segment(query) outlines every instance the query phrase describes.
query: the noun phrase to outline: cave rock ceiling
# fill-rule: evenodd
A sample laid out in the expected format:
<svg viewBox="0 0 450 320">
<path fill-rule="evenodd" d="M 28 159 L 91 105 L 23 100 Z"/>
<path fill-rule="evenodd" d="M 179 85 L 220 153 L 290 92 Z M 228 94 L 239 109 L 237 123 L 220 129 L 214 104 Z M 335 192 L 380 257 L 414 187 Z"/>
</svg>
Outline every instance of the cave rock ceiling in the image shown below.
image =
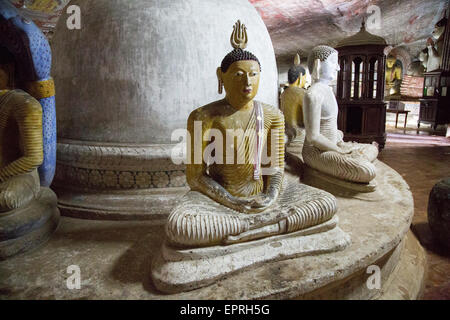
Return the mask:
<svg viewBox="0 0 450 320">
<path fill-rule="evenodd" d="M 249 0 L 260 14 L 266 24 L 272 39 L 277 57 L 278 63 L 290 63 L 294 55 L 298 52 L 304 57 L 311 48 L 319 44 L 327 44 L 334 47 L 341 40 L 359 31 L 363 19 L 367 19 L 367 29 L 372 33 L 383 37 L 392 48 L 409 55 L 408 60 L 413 60 L 425 46 L 427 38 L 430 37 L 433 27 L 443 16 L 449 0 L 302 0 Z M 59 15 L 70 0 L 9 0 L 27 16 L 35 21 L 50 38 Z"/>
</svg>

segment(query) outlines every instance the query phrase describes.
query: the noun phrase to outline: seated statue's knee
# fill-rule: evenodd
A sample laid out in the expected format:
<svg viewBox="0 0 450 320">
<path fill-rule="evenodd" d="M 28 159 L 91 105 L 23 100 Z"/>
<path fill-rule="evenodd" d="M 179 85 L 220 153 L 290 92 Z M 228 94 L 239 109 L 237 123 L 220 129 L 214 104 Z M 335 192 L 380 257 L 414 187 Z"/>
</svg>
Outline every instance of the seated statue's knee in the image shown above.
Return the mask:
<svg viewBox="0 0 450 320">
<path fill-rule="evenodd" d="M 329 220 L 334 216 L 337 211 L 337 205 L 336 198 L 330 194 L 325 194 L 318 198 L 311 201 L 306 205 L 291 209 L 291 215 L 287 219 L 287 233 L 295 232 L 300 230 L 324 223 Z"/>
<path fill-rule="evenodd" d="M 172 213 L 169 217 L 168 222 L 166 225 L 166 234 L 170 243 L 174 244 L 179 245 L 187 244 L 192 238 L 188 229 L 190 224 L 189 214 L 177 210 Z"/>
<path fill-rule="evenodd" d="M 376 169 L 374 164 L 368 161 L 359 164 L 357 168 L 356 169 L 357 173 L 356 177 L 355 182 L 364 183 L 370 183 L 376 176 Z"/>
<path fill-rule="evenodd" d="M 335 197 L 333 195 L 329 194 L 325 194 L 324 196 L 323 194 L 319 201 L 321 202 L 321 208 L 323 211 L 323 215 L 330 219 L 334 216 L 337 211 L 337 201 Z"/>
<path fill-rule="evenodd" d="M 170 215 L 167 225 L 166 223 L 166 233 L 171 244 L 180 245 L 190 245 L 190 246 L 207 245 L 212 241 L 217 242 L 221 240 L 220 235 L 214 234 L 213 229 L 214 221 L 210 221 L 211 217 L 204 215 L 199 215 L 183 210 L 177 210 Z"/>
<path fill-rule="evenodd" d="M 170 243 L 178 245 L 184 245 L 201 246 L 221 243 L 227 236 L 239 234 L 248 230 L 248 222 L 243 220 L 237 216 L 229 215 L 225 215 L 213 216 L 208 213 L 199 214 L 190 212 L 184 208 L 179 207 L 170 215 L 166 227 L 166 233 Z"/>
</svg>

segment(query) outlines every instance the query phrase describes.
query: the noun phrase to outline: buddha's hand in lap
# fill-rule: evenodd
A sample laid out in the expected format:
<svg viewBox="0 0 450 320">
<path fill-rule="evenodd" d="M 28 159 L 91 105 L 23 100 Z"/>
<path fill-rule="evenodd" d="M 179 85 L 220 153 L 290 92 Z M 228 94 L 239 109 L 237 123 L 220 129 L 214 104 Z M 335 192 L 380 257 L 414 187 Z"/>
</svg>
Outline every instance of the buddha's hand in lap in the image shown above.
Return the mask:
<svg viewBox="0 0 450 320">
<path fill-rule="evenodd" d="M 339 149 L 339 153 L 344 154 L 349 154 L 353 153 L 354 150 L 353 146 L 346 143 L 338 143 L 337 145 Z"/>
<path fill-rule="evenodd" d="M 348 155 L 349 157 L 358 161 L 369 161 L 369 158 L 364 148 L 362 148 L 354 147 Z"/>
<path fill-rule="evenodd" d="M 351 154 L 353 158 L 354 157 L 358 157 L 362 155 L 364 155 L 364 153 L 361 147 L 361 144 L 360 144 L 356 142 L 346 142 L 342 141 L 337 144 L 340 149 L 342 154 Z"/>
<path fill-rule="evenodd" d="M 261 193 L 254 198 L 251 203 L 252 210 L 263 211 L 271 206 L 275 203 L 276 199 L 270 196 L 265 193 Z"/>
<path fill-rule="evenodd" d="M 359 160 L 368 160 L 368 158 L 364 152 L 360 149 L 356 149 L 351 152 L 350 157 Z"/>
<path fill-rule="evenodd" d="M 231 196 L 229 196 L 228 199 L 226 206 L 239 212 L 247 213 L 251 212 L 251 206 L 252 200 L 248 198 L 243 198 Z"/>
<path fill-rule="evenodd" d="M 248 199 L 239 199 L 240 202 L 242 206 L 245 210 L 246 212 L 257 213 L 262 212 L 269 208 L 271 206 L 276 202 L 276 199 L 265 193 L 262 193 L 255 196 L 247 198 Z"/>
</svg>

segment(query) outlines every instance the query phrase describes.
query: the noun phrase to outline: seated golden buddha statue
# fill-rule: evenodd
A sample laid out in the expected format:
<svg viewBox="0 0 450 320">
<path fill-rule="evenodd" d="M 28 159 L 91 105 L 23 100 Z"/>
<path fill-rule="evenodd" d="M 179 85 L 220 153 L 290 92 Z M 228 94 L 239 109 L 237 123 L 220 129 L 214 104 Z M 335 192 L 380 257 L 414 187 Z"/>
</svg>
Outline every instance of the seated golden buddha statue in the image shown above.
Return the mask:
<svg viewBox="0 0 450 320">
<path fill-rule="evenodd" d="M 300 64 L 300 56 L 297 54 L 294 60 L 294 66 L 289 69 L 288 74 L 288 78 L 289 86 L 285 89 L 281 95 L 281 103 L 280 108 L 284 115 L 285 119 L 285 130 L 288 138 L 287 145 L 287 152 L 297 154 L 301 157 L 302 148 L 304 143 L 305 135 L 303 116 L 303 100 L 305 92 L 306 78 L 306 71 Z"/>
<path fill-rule="evenodd" d="M 43 155 L 42 106 L 37 100 L 27 93 L 19 89 L 14 89 L 14 63 L 0 64 L 0 202 L 0 260 L 2 260 L 29 249 L 47 240 L 52 232 L 56 229 L 59 218 L 56 195 L 48 188 L 41 188 L 37 169 L 43 163 Z"/>
<path fill-rule="evenodd" d="M 336 229 L 336 201 L 331 194 L 299 183 L 298 177 L 289 179 L 284 175 L 284 117 L 278 108 L 253 100 L 258 90 L 261 69 L 258 58 L 246 50 L 247 38 L 245 26 L 237 22 L 230 41 L 235 49 L 226 56 L 217 70 L 220 92 L 224 86 L 226 93 L 226 98 L 193 110 L 188 119 L 188 157 L 186 172 L 187 181 L 191 189 L 180 201 L 169 216 L 166 228 L 167 241 L 163 247 L 163 257 L 155 260 L 152 274 L 156 285 L 161 291 L 173 291 L 202 286 L 222 275 L 257 262 L 272 259 L 263 255 L 250 259 L 240 256 L 233 261 L 240 265 L 217 265 L 218 269 L 206 268 L 211 264 L 219 264 L 211 261 L 217 256 L 230 254 L 235 250 L 246 249 L 245 243 L 257 246 L 258 242 L 269 237 L 294 233 L 304 229 L 310 230 L 310 234 Z M 201 257 L 206 261 L 199 261 L 187 277 L 180 269 L 193 268 L 190 259 Z M 177 287 L 177 281 L 189 283 L 189 276 L 196 282 Z M 267 150 L 269 162 L 262 156 L 263 149 Z M 334 243 L 326 250 L 335 250 L 339 247 Z M 303 250 L 299 244 L 294 250 Z M 215 142 L 207 144 L 213 137 Z M 210 150 L 215 145 L 214 151 Z"/>
<path fill-rule="evenodd" d="M 330 82 L 336 79 L 336 75 L 339 70 L 338 59 L 338 52 L 333 48 L 326 46 L 316 46 L 309 55 L 308 66 L 312 72 L 313 83 L 305 95 L 303 107 L 306 136 L 305 144 L 303 150 L 303 158 L 306 165 L 320 173 L 324 173 L 327 177 L 335 178 L 328 181 L 341 180 L 364 185 L 369 183 L 376 177 L 376 168 L 372 162 L 378 157 L 378 149 L 376 145 L 343 141 L 343 133 L 337 128 L 338 106 Z M 366 190 L 373 191 L 373 187 Z"/>
<path fill-rule="evenodd" d="M 0 212 L 10 211 L 21 207 L 25 205 L 35 197 L 39 191 L 40 187 L 37 167 L 43 162 L 42 112 L 42 108 L 38 101 L 23 91 L 21 90 L 9 90 L 9 80 L 8 73 L 5 66 L 0 66 L 0 144 L 3 148 L 0 152 Z"/>
<path fill-rule="evenodd" d="M 397 60 L 394 56 L 390 55 L 386 61 L 386 73 L 385 77 L 386 85 L 386 92 L 387 92 L 386 96 L 400 96 L 400 89 L 402 78 L 402 71 L 401 67 L 397 64 Z"/>
</svg>

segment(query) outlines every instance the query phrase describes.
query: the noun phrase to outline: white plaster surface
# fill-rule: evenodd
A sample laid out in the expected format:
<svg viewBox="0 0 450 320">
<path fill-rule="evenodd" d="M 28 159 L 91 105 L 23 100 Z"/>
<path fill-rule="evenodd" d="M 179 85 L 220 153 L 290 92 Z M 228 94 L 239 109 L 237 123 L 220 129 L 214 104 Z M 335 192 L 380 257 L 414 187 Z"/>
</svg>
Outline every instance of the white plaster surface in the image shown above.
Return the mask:
<svg viewBox="0 0 450 320">
<path fill-rule="evenodd" d="M 138 144 L 159 144 L 170 143 L 173 130 L 185 127 L 190 112 L 196 108 L 222 98 L 217 92 L 216 68 L 220 66 L 222 60 L 232 49 L 229 39 L 235 22 L 239 19 L 247 26 L 249 41 L 247 50 L 255 54 L 261 62 L 262 70 L 259 92 L 255 99 L 278 107 L 277 86 L 277 70 L 273 46 L 265 24 L 253 6 L 246 0 L 192 0 L 188 1 L 180 0 L 163 1 L 159 0 L 72 0 L 71 5 L 80 5 L 82 16 L 81 30 L 69 30 L 66 26 L 67 14 L 61 16 L 51 43 L 54 59 L 53 75 L 56 82 L 58 138 L 86 141 Z"/>
</svg>

